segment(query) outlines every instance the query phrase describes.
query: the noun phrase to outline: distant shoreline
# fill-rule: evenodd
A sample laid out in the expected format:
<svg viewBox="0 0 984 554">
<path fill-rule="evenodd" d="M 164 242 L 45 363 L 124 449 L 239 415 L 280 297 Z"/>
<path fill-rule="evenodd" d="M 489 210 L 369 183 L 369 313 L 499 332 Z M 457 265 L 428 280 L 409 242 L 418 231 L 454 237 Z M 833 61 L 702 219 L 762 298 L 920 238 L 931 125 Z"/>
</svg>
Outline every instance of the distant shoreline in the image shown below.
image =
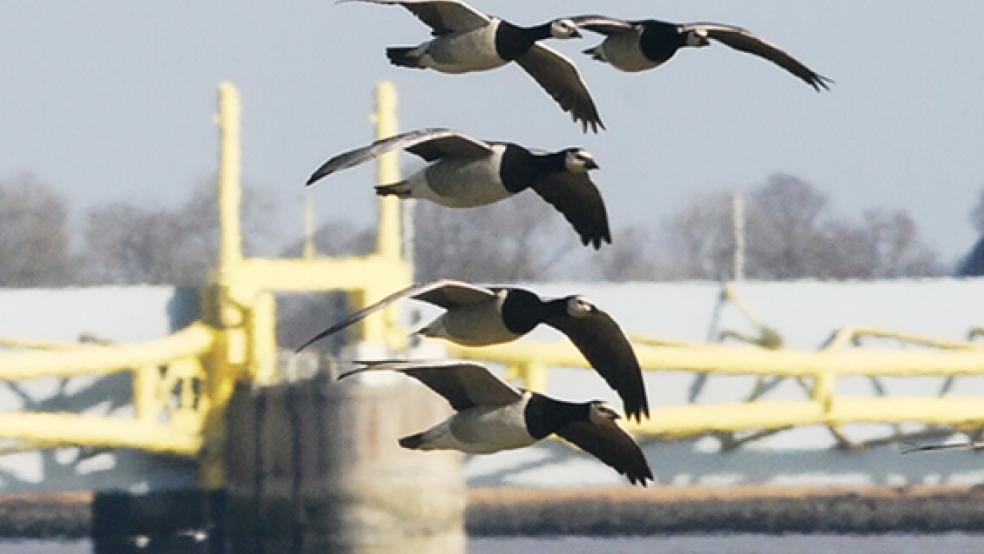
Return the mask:
<svg viewBox="0 0 984 554">
<path fill-rule="evenodd" d="M 699 486 L 602 487 L 570 488 L 470 488 L 465 525 L 468 535 L 477 537 L 571 535 L 598 536 L 635 536 L 689 533 L 830 533 L 863 534 L 901 532 L 930 534 L 955 531 L 978 532 L 984 528 L 984 487 L 959 486 L 863 487 L 740 486 L 719 487 Z M 0 538 L 61 539 L 91 537 L 95 493 L 84 491 L 49 493 L 0 493 Z M 175 493 L 175 498 L 187 498 L 189 491 Z M 156 493 L 154 503 L 171 493 Z"/>
<path fill-rule="evenodd" d="M 690 533 L 846 533 L 859 534 L 895 532 L 936 533 L 954 531 L 979 531 L 984 528 L 984 488 L 963 486 L 858 487 L 751 486 L 726 487 L 692 486 L 652 486 L 647 489 L 623 487 L 572 489 L 524 489 L 490 488 L 469 490 L 467 534 L 476 536 L 596 535 L 600 536 Z"/>
</svg>

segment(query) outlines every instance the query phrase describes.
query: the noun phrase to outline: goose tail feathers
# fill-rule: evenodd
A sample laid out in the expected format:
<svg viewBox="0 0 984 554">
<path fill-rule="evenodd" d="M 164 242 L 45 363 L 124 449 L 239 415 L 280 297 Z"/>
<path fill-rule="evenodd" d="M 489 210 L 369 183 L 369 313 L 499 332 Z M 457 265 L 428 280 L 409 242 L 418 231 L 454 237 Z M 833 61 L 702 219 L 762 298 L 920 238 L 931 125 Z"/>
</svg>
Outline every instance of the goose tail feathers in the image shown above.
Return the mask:
<svg viewBox="0 0 984 554">
<path fill-rule="evenodd" d="M 401 447 L 414 450 L 419 449 L 423 442 L 423 437 L 424 433 L 419 433 L 411 435 L 399 439 L 399 443 Z"/>
<path fill-rule="evenodd" d="M 386 53 L 387 57 L 392 64 L 401 67 L 418 68 L 422 68 L 419 64 L 419 55 L 413 51 L 417 49 L 414 47 L 391 47 L 386 49 Z"/>
</svg>

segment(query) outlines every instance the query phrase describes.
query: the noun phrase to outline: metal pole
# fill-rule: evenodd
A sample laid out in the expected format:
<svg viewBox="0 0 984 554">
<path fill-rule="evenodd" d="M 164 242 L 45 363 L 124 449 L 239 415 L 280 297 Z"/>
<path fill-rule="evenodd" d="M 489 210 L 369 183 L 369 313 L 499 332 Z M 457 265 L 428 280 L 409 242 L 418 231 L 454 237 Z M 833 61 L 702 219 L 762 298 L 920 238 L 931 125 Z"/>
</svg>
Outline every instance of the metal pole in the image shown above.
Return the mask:
<svg viewBox="0 0 984 554">
<path fill-rule="evenodd" d="M 396 260 L 401 258 L 401 233 L 400 214 L 401 210 L 399 199 L 393 196 L 379 197 L 379 222 L 377 244 L 377 254 Z M 376 109 L 374 117 L 376 139 L 388 138 L 399 132 L 396 114 L 397 104 L 396 90 L 392 82 L 382 81 L 375 88 Z M 399 181 L 398 152 L 391 152 L 377 157 L 377 180 L 381 185 Z"/>
<path fill-rule="evenodd" d="M 238 92 L 231 82 L 222 82 L 219 87 L 219 112 L 217 120 L 220 131 L 219 170 L 218 175 L 220 223 L 219 264 L 218 280 L 220 285 L 227 285 L 231 274 L 242 261 L 240 214 L 241 195 L 240 184 L 241 169 L 240 152 L 240 116 L 241 110 Z"/>
<path fill-rule="evenodd" d="M 733 264 L 733 281 L 744 281 L 745 273 L 745 250 L 746 246 L 745 237 L 745 206 L 744 195 L 739 191 L 734 194 L 733 199 L 733 223 L 735 246 Z"/>
</svg>

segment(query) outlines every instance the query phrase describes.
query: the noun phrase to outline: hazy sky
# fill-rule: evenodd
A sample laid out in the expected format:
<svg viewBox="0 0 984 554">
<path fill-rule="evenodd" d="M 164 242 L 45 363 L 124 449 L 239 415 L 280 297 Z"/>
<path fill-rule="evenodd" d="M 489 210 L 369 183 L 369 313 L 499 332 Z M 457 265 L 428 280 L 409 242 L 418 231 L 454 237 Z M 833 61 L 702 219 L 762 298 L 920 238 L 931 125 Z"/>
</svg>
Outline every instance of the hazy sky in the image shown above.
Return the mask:
<svg viewBox="0 0 984 554">
<path fill-rule="evenodd" d="M 914 216 L 929 242 L 950 260 L 970 249 L 975 237 L 967 216 L 984 181 L 984 40 L 976 24 L 984 19 L 984 3 L 977 0 L 865 2 L 711 1 L 474 1 L 475 7 L 522 24 L 536 24 L 556 16 L 589 13 L 680 21 L 708 20 L 741 25 L 788 50 L 809 66 L 837 81 L 829 93 L 819 94 L 772 64 L 719 46 L 682 52 L 661 69 L 635 74 L 620 73 L 579 53 L 600 40 L 590 32 L 581 40 L 551 42 L 577 62 L 609 131 L 586 136 L 518 66 L 461 76 L 390 67 L 383 53 L 386 45 L 415 45 L 428 37 L 425 27 L 401 8 L 326 0 L 278 2 L 108 1 L 85 2 L 0 2 L 0 179 L 29 170 L 65 194 L 76 217 L 88 207 L 113 200 L 150 205 L 178 205 L 216 166 L 217 137 L 213 122 L 217 82 L 228 78 L 239 86 L 244 105 L 244 177 L 281 201 L 277 225 L 285 237 L 301 233 L 302 183 L 315 167 L 334 154 L 370 141 L 371 88 L 380 79 L 394 80 L 400 93 L 401 129 L 448 125 L 480 138 L 503 139 L 550 149 L 580 144 L 592 150 L 602 169 L 595 174 L 616 229 L 620 224 L 653 222 L 680 209 L 698 193 L 725 187 L 751 189 L 777 171 L 806 179 L 830 196 L 835 210 L 850 215 L 872 207 L 905 208 Z M 325 180 L 314 191 L 320 220 L 342 217 L 361 223 L 373 217 L 372 165 Z"/>
</svg>

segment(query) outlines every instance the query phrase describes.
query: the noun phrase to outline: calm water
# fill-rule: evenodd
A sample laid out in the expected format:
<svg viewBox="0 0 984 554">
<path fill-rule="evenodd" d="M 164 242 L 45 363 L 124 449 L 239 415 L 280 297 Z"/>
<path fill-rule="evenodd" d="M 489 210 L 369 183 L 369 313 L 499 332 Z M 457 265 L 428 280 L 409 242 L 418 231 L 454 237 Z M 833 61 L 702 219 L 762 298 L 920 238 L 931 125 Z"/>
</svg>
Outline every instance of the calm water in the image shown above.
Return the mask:
<svg viewBox="0 0 984 554">
<path fill-rule="evenodd" d="M 598 552 L 616 552 L 620 554 L 705 554 L 785 554 L 797 551 L 812 554 L 853 554 L 861 552 L 881 552 L 897 554 L 976 554 L 984 552 L 984 534 L 946 533 L 930 535 L 889 534 L 885 535 L 830 535 L 810 534 L 766 535 L 744 534 L 709 535 L 682 535 L 659 537 L 592 538 L 576 537 L 530 538 L 526 537 L 504 538 L 476 538 L 470 540 L 468 554 L 498 554 L 504 552 L 532 552 L 538 554 L 594 554 Z M 91 554 L 92 541 L 57 542 L 53 541 L 0 541 L 0 551 L 4 554 Z M 150 553 L 163 551 L 147 549 L 142 551 Z"/>
</svg>

